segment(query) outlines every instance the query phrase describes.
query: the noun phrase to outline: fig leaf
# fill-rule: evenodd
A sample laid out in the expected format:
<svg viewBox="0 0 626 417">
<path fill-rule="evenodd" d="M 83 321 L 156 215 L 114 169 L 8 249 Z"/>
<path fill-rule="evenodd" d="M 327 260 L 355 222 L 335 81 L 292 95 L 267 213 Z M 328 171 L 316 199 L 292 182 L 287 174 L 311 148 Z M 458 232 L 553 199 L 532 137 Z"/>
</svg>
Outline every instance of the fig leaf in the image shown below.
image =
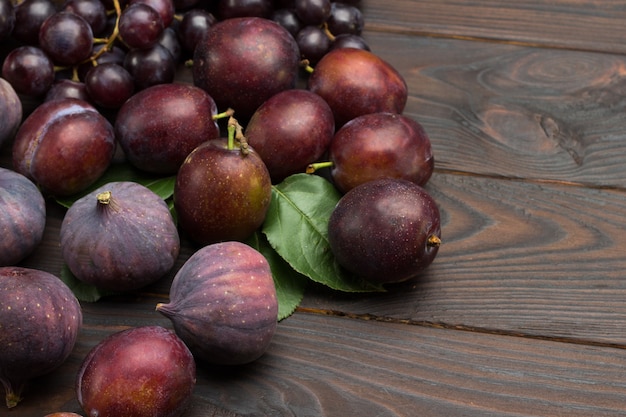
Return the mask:
<svg viewBox="0 0 626 417">
<path fill-rule="evenodd" d="M 303 298 L 308 280 L 308 278 L 294 270 L 271 246 L 263 234 L 257 231 L 248 239 L 244 242 L 258 251 L 268 260 L 272 273 L 276 290 L 279 308 L 278 317 L 279 321 L 289 317 L 299 305 Z"/>
<path fill-rule="evenodd" d="M 79 301 L 84 302 L 96 302 L 102 297 L 116 294 L 110 291 L 99 289 L 93 285 L 78 280 L 70 270 L 66 264 L 64 263 L 60 274 L 60 278 L 71 290 Z"/>
<path fill-rule="evenodd" d="M 335 290 L 347 292 L 361 292 L 384 291 L 382 286 L 375 285 L 354 277 L 339 265 L 331 251 L 328 239 L 328 222 L 334 208 L 341 196 L 334 186 L 327 180 L 318 175 L 302 174 L 294 174 L 272 188 L 272 198 L 262 230 L 272 247 L 295 270 L 316 282 L 327 286 Z"/>
</svg>

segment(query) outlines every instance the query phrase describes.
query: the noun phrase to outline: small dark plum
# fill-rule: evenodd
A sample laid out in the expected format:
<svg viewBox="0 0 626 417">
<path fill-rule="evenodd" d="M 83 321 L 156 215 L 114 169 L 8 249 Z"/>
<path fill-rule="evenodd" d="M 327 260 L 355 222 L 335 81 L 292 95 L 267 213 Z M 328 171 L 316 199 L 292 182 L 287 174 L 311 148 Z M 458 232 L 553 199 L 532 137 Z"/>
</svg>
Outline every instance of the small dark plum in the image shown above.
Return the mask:
<svg viewBox="0 0 626 417">
<path fill-rule="evenodd" d="M 262 103 L 278 92 L 295 87 L 300 65 L 299 50 L 294 38 L 287 30 L 274 21 L 258 17 L 241 17 L 221 21 L 210 27 L 195 49 L 193 61 L 193 78 L 194 84 L 207 91 L 214 99 L 220 109 L 233 108 L 239 121 L 244 124 Z"/>
<path fill-rule="evenodd" d="M 137 168 L 147 172 L 162 174 L 175 174 L 189 153 L 203 142 L 220 137 L 219 127 L 215 119 L 217 108 L 213 98 L 200 88 L 188 84 L 172 83 L 152 86 L 135 94 L 119 109 L 114 126 L 116 137 L 129 162 Z"/>
<path fill-rule="evenodd" d="M 305 172 L 308 165 L 316 161 L 326 152 L 335 132 L 333 113 L 327 103 L 318 95 L 304 89 L 290 89 L 276 94 L 261 105 L 254 114 L 247 125 L 245 131 L 245 135 L 249 143 L 261 157 L 269 170 L 273 182 L 277 183 L 292 174 Z"/>
<path fill-rule="evenodd" d="M 406 116 L 390 113 L 372 113 L 352 119 L 336 132 L 329 147 L 328 156 L 332 163 L 331 174 L 334 184 L 343 193 L 365 182 L 381 178 L 402 178 L 413 182 L 421 186 L 425 185 L 430 178 L 434 168 L 434 158 L 430 140 L 422 126 L 416 121 Z"/>
<path fill-rule="evenodd" d="M 13 266 L 0 267 L 0 347 L 0 381 L 6 392 L 6 404 L 8 408 L 15 407 L 22 399 L 22 395 L 28 382 L 37 377 L 50 373 L 66 361 L 74 348 L 82 323 L 82 313 L 80 304 L 70 289 L 59 278 L 45 271 Z"/>
<path fill-rule="evenodd" d="M 77 373 L 76 390 L 78 402 L 87 416 L 108 417 L 180 417 L 191 401 L 196 381 L 196 365 L 192 354 L 182 340 L 172 331 L 160 326 L 152 325 L 131 328 L 114 333 L 105 338 L 88 352 Z"/>
<path fill-rule="evenodd" d="M 260 252 L 242 243 L 230 241 L 205 246 L 192 255 L 181 268 L 173 280 L 170 292 L 170 303 L 159 303 L 155 309 L 171 320 L 178 335 L 183 339 L 197 359 L 207 363 L 221 365 L 242 365 L 256 360 L 267 351 L 277 326 L 278 308 L 275 286 L 268 262 Z"/>
<path fill-rule="evenodd" d="M 221 241 L 236 240 L 243 241 L 252 235 L 263 223 L 271 200 L 271 178 L 266 166 L 260 157 L 252 147 L 243 148 L 232 146 L 230 139 L 220 138 L 205 142 L 192 151 L 182 164 L 176 178 L 174 190 L 174 203 L 180 227 L 194 242 L 204 245 Z"/>
<path fill-rule="evenodd" d="M 15 135 L 22 121 L 23 109 L 21 101 L 15 90 L 8 81 L 0 77 L 0 147 L 2 147 L 4 143 L 11 141 Z"/>
<path fill-rule="evenodd" d="M 329 51 L 316 65 L 308 81 L 308 89 L 318 94 L 327 101 L 334 113 L 337 129 L 353 118 L 369 113 L 386 112 L 402 114 L 408 98 L 407 85 L 403 77 L 395 68 L 375 54 L 367 50 L 354 48 L 337 48 Z"/>
<path fill-rule="evenodd" d="M 2 237 L 0 245 L 0 266 L 15 265 L 33 252 L 41 243 L 46 223 L 46 209 L 44 197 L 34 183 L 22 175 L 14 171 L 0 167 L 0 233 Z"/>
<path fill-rule="evenodd" d="M 63 258 L 71 272 L 80 280 L 100 288 L 117 291 L 127 291 L 141 288 L 156 281 L 165 275 L 173 266 L 179 254 L 180 242 L 176 225 L 164 200 L 145 186 L 131 181 L 121 181 L 106 184 L 77 200 L 66 212 L 60 229 L 60 245 Z"/>
<path fill-rule="evenodd" d="M 402 282 L 418 277 L 432 262 L 438 252 L 441 240 L 440 213 L 434 200 L 425 189 L 412 182 L 400 179 L 379 179 L 362 184 L 352 189 L 341 198 L 331 215 L 328 226 L 328 237 L 331 250 L 339 264 L 352 273 L 370 282 L 382 284 Z"/>
<path fill-rule="evenodd" d="M 72 98 L 45 102 L 37 107 L 22 124 L 15 137 L 12 152 L 13 168 L 37 184 L 44 194 L 50 194 L 56 196 L 67 196 L 84 190 L 102 176 L 111 163 L 115 149 L 115 136 L 113 128 L 109 121 L 87 102 Z"/>
</svg>

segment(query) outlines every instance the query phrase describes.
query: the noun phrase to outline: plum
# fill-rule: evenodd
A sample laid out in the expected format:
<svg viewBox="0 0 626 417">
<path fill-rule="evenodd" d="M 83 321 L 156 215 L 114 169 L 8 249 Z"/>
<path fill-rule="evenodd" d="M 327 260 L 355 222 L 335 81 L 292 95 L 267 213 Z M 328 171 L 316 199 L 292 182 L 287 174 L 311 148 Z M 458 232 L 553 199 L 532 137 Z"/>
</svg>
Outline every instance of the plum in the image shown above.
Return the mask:
<svg viewBox="0 0 626 417">
<path fill-rule="evenodd" d="M 385 112 L 402 114 L 408 98 L 408 87 L 402 75 L 390 64 L 372 52 L 362 49 L 348 47 L 330 50 L 317 64 L 308 80 L 307 88 L 325 99 L 333 111 L 337 128 L 341 127 L 350 120 L 361 115 L 372 113 Z"/>
<path fill-rule="evenodd" d="M 441 242 L 440 213 L 434 200 L 425 189 L 414 183 L 403 179 L 384 178 L 367 182 L 353 188 L 342 197 L 331 214 L 328 226 L 328 238 L 331 250 L 339 264 L 352 273 L 371 282 L 385 284 L 405 281 L 418 276 L 435 258 Z"/>
<path fill-rule="evenodd" d="M 230 241 L 208 245 L 195 252 L 185 263 L 175 276 L 171 286 L 169 303 L 159 303 L 156 309 L 172 321 L 176 332 L 185 342 L 197 359 L 209 364 L 226 365 L 241 365 L 254 361 L 266 352 L 277 327 L 278 306 L 275 286 L 268 262 L 261 253 L 251 247 L 239 242 Z"/>
<path fill-rule="evenodd" d="M 78 279 L 103 289 L 119 291 L 128 291 L 143 287 L 161 278 L 173 267 L 180 250 L 180 241 L 176 225 L 164 200 L 145 186 L 131 181 L 109 182 L 76 201 L 67 211 L 61 224 L 60 241 L 62 255 L 69 269 Z"/>
<path fill-rule="evenodd" d="M 176 417 L 182 414 L 190 401 L 196 381 L 196 366 L 193 356 L 182 340 L 172 331 L 156 325 L 131 328 L 111 334 L 91 349 L 80 366 L 76 380 L 76 391 L 79 404 L 87 416 L 108 417 Z"/>
<path fill-rule="evenodd" d="M 259 17 L 239 17 L 221 21 L 210 27 L 195 49 L 193 60 L 193 83 L 208 92 L 215 100 L 219 108 L 232 108 L 240 121 L 244 124 L 262 103 L 278 92 L 295 87 L 300 65 L 300 54 L 295 40 L 287 30 L 274 21 Z"/>
<path fill-rule="evenodd" d="M 162 174 L 175 174 L 189 153 L 203 142 L 220 136 L 219 128 L 214 117 L 217 112 L 216 104 L 210 95 L 200 88 L 184 84 L 161 84 L 149 87 L 134 95 L 120 108 L 114 126 L 117 139 L 130 163 L 144 171 Z"/>
<path fill-rule="evenodd" d="M 111 163 L 116 146 L 113 125 L 91 105 L 83 100 L 71 98 L 43 102 L 23 122 L 16 135 L 12 151 L 13 168 L 39 186 L 44 194 L 50 194 L 56 196 L 67 196 L 84 190 L 102 176 Z"/>
<path fill-rule="evenodd" d="M 238 146 L 232 146 L 227 138 L 208 140 L 191 152 L 181 166 L 177 175 L 174 190 L 174 204 L 181 229 L 195 242 L 202 245 L 229 240 L 244 240 L 251 236 L 263 223 L 271 200 L 271 178 L 266 166 L 258 154 L 250 147 L 243 149 Z"/>
<path fill-rule="evenodd" d="M 434 159 L 430 140 L 422 126 L 416 121 L 406 116 L 390 113 L 372 113 L 352 119 L 337 131 L 330 144 L 328 156 L 332 163 L 331 176 L 336 187 L 344 193 L 358 185 L 371 180 L 382 178 L 402 178 L 416 183 L 421 186 L 425 185 L 430 178 L 434 168 Z"/>
<path fill-rule="evenodd" d="M 46 223 L 46 207 L 44 197 L 34 183 L 22 175 L 14 171 L 0 167 L 0 234 L 2 238 L 0 245 L 0 266 L 7 266 L 16 264 L 33 252 L 42 241 Z"/>
<path fill-rule="evenodd" d="M 78 301 L 70 289 L 57 277 L 45 271 L 27 268 L 12 267 L 0 267 L 0 347 L 0 379 L 6 391 L 6 405 L 10 408 L 16 406 L 21 399 L 26 383 L 34 378 L 51 372 L 64 362 L 73 350 L 82 322 L 82 311 Z"/>
<path fill-rule="evenodd" d="M 0 148 L 5 143 L 13 139 L 22 121 L 23 109 L 20 99 L 16 92 L 9 82 L 2 78 L 0 78 Z"/>
<path fill-rule="evenodd" d="M 246 127 L 245 134 L 247 141 L 258 153 L 266 165 L 274 183 L 278 183 L 288 176 L 295 173 L 304 172 L 309 164 L 316 161 L 326 152 L 335 132 L 334 117 L 332 111 L 326 102 L 319 96 L 309 91 L 301 89 L 290 89 L 276 94 L 261 105 L 253 115 Z"/>
</svg>

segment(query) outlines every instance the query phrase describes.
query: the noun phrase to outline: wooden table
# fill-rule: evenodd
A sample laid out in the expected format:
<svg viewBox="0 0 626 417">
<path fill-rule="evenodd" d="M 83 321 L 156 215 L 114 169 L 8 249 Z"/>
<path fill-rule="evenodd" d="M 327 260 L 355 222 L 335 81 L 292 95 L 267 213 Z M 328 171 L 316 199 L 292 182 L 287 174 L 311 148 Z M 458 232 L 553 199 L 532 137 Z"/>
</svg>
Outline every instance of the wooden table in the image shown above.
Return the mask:
<svg viewBox="0 0 626 417">
<path fill-rule="evenodd" d="M 423 124 L 432 139 L 437 163 L 435 173 L 427 187 L 438 202 L 443 216 L 443 244 L 437 258 L 420 280 L 392 287 L 387 294 L 347 295 L 310 287 L 298 312 L 280 323 L 268 353 L 251 366 L 222 370 L 200 368 L 193 404 L 186 416 L 626 416 L 626 55 L 626 4 L 615 1 L 532 1 L 363 0 L 367 39 L 373 50 L 401 71 L 411 90 L 406 113 Z M 24 401 L 12 412 L 0 411 L 0 415 L 33 417 L 60 410 L 80 412 L 73 389 L 75 372 L 87 351 L 108 334 L 132 326 L 155 324 L 170 326 L 168 321 L 153 310 L 156 303 L 166 298 L 171 276 L 140 293 L 84 304 L 84 327 L 72 356 L 60 369 L 31 383 Z M 51 203 L 44 244 L 22 264 L 58 274 L 62 265 L 58 236 L 63 210 Z M 194 251 L 188 244 L 182 251 L 178 266 Z"/>
</svg>

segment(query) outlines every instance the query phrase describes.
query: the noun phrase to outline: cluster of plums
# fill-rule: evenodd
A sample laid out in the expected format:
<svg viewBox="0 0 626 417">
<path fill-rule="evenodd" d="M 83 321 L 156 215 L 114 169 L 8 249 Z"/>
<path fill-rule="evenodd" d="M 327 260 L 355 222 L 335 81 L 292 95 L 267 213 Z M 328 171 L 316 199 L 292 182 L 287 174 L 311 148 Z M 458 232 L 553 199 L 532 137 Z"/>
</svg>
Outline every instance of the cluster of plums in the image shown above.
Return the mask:
<svg viewBox="0 0 626 417">
<path fill-rule="evenodd" d="M 435 201 L 423 187 L 433 174 L 434 162 L 430 141 L 421 124 L 402 114 L 408 97 L 407 84 L 398 71 L 371 51 L 359 37 L 363 20 L 355 4 L 313 0 L 219 1 L 213 14 L 195 8 L 194 0 L 132 0 L 122 7 L 118 1 L 104 6 L 117 8 L 114 26 L 128 53 L 160 45 L 161 35 L 174 24 L 190 43 L 192 83 L 164 81 L 137 87 L 123 99 L 110 89 L 115 106 L 66 92 L 49 96 L 22 120 L 19 85 L 0 79 L 0 142 L 11 145 L 12 169 L 0 168 L 0 306 L 0 377 L 6 390 L 7 406 L 16 406 L 29 379 L 52 371 L 70 355 L 82 324 L 81 305 L 66 285 L 52 274 L 18 266 L 41 243 L 46 221 L 45 197 L 81 196 L 66 211 L 59 236 L 64 263 L 77 279 L 95 287 L 118 292 L 137 290 L 158 280 L 172 270 L 180 250 L 182 232 L 199 248 L 175 274 L 170 290 L 170 302 L 157 304 L 156 310 L 172 321 L 173 331 L 153 325 L 114 333 L 91 350 L 78 370 L 76 390 L 78 400 L 86 415 L 179 416 L 190 400 L 195 382 L 196 363 L 239 365 L 257 360 L 268 348 L 277 326 L 278 300 L 269 263 L 260 252 L 242 243 L 262 226 L 272 198 L 272 186 L 295 174 L 323 175 L 343 195 L 328 220 L 328 241 L 338 263 L 352 274 L 381 285 L 415 279 L 435 258 L 440 244 L 440 215 Z M 88 191 L 121 156 L 135 169 L 158 178 L 174 177 L 173 208 L 147 187 L 131 181 L 112 182 Z M 144 10 L 143 20 L 161 22 L 146 41 L 147 29 L 136 30 L 140 23 L 124 26 L 122 18 L 141 5 L 158 10 L 186 10 L 188 19 L 166 24 Z M 19 15 L 0 0 L 0 41 L 18 30 Z M 317 49 L 311 47 L 314 29 L 323 32 L 330 43 Z M 71 60 L 62 61 L 77 70 L 86 58 Z M 94 59 L 87 74 L 108 64 Z M 49 14 L 66 21 L 69 10 Z M 116 109 L 104 116 L 102 107 Z M 34 87 L 34 75 L 24 83 Z M 67 0 L 75 6 L 85 0 Z M 306 87 L 297 88 L 303 76 Z"/>
</svg>

